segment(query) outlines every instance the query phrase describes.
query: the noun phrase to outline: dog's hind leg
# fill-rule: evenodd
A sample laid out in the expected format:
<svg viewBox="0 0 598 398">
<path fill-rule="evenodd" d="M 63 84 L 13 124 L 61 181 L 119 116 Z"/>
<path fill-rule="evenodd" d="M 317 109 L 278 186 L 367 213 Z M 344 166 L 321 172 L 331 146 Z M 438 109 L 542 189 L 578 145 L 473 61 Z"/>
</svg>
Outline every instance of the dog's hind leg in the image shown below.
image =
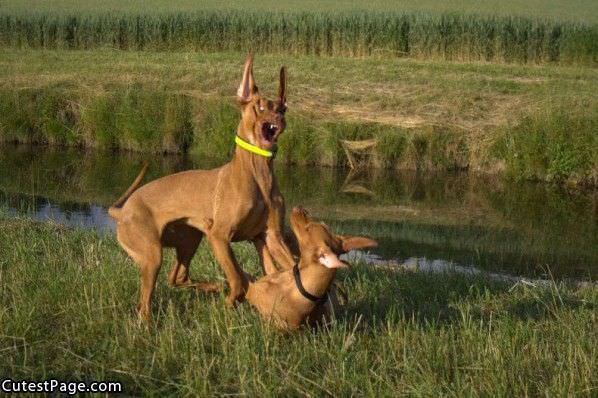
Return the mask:
<svg viewBox="0 0 598 398">
<path fill-rule="evenodd" d="M 138 265 L 140 269 L 141 278 L 140 297 L 138 308 L 139 316 L 147 323 L 151 323 L 152 318 L 151 311 L 151 301 L 157 278 L 161 266 L 162 256 L 162 248 L 161 243 L 152 227 L 142 223 L 124 222 L 118 224 L 117 235 L 118 241 L 125 250 Z"/>
<path fill-rule="evenodd" d="M 171 287 L 179 287 L 188 286 L 191 284 L 191 280 L 189 276 L 189 268 L 193 257 L 203 237 L 201 232 L 195 230 L 191 230 L 186 233 L 185 238 L 181 238 L 172 244 L 176 251 L 176 257 L 169 273 L 168 278 L 168 282 Z"/>
<path fill-rule="evenodd" d="M 152 296 L 161 264 L 161 256 L 160 249 L 152 253 L 148 253 L 140 264 L 141 278 L 141 285 L 140 300 L 138 310 L 140 318 L 150 324 L 152 319 L 151 310 L 151 304 Z"/>
<path fill-rule="evenodd" d="M 176 257 L 168 277 L 168 282 L 171 287 L 181 287 L 194 288 L 208 292 L 219 291 L 223 288 L 222 284 L 218 283 L 194 281 L 189 277 L 189 268 L 193 257 L 203 237 L 201 232 L 196 231 L 193 233 L 188 233 L 185 238 L 177 242 L 175 246 L 176 253 Z"/>
</svg>

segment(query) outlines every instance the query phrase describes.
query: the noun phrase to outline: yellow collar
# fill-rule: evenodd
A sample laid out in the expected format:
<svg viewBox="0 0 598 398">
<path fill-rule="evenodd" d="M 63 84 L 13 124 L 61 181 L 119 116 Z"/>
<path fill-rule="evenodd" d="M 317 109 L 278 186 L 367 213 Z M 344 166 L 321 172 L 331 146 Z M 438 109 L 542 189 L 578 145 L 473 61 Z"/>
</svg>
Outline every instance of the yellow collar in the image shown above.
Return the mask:
<svg viewBox="0 0 598 398">
<path fill-rule="evenodd" d="M 270 158 L 274 156 L 275 152 L 266 150 L 258 147 L 247 142 L 237 135 L 236 135 L 235 139 L 235 143 L 240 147 L 248 151 L 261 156 Z"/>
</svg>

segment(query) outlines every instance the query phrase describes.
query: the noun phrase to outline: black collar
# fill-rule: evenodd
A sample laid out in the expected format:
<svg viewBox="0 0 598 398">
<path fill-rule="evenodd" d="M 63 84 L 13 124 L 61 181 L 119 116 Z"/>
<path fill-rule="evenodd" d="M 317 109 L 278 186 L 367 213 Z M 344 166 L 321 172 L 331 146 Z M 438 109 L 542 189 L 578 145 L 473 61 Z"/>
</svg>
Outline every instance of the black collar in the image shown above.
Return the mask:
<svg viewBox="0 0 598 398">
<path fill-rule="evenodd" d="M 328 294 L 327 292 L 321 297 L 317 297 L 306 291 L 301 281 L 299 268 L 297 263 L 293 268 L 293 273 L 295 281 L 296 286 L 299 291 L 304 297 L 313 302 L 317 304 L 322 304 L 326 302 L 328 298 Z"/>
</svg>

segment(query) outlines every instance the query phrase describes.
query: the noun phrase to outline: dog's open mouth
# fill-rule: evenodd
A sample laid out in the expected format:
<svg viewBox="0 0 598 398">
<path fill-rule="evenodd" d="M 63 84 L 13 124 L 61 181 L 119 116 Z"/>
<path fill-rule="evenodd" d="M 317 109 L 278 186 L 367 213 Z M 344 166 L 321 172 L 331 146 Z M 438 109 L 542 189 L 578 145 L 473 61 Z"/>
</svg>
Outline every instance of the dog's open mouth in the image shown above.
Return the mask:
<svg viewBox="0 0 598 398">
<path fill-rule="evenodd" d="M 263 139 L 267 144 L 272 145 L 275 143 L 278 131 L 279 131 L 279 127 L 278 125 L 266 122 L 262 126 L 262 135 Z"/>
</svg>

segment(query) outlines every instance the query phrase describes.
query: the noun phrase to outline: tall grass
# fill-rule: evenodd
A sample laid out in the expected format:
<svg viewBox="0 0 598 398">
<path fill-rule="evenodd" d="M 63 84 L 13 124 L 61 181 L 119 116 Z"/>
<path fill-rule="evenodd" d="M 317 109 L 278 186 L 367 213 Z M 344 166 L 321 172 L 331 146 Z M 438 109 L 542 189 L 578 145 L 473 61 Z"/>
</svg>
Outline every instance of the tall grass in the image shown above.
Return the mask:
<svg viewBox="0 0 598 398">
<path fill-rule="evenodd" d="M 360 57 L 376 55 L 430 59 L 519 63 L 554 63 L 595 65 L 598 61 L 598 26 L 594 24 L 515 16 L 489 16 L 458 13 L 433 14 L 417 13 L 363 11 L 325 12 L 277 12 L 240 10 L 179 12 L 110 12 L 76 13 L 65 10 L 63 14 L 36 12 L 0 12 L 0 45 L 15 47 L 84 49 L 100 47 L 109 47 L 127 50 L 170 50 L 219 51 L 227 50 L 278 53 Z"/>
<path fill-rule="evenodd" d="M 159 87 L 146 87 L 134 84 L 113 92 L 87 95 L 78 90 L 63 88 L 24 89 L 13 91 L 0 91 L 0 141 L 31 144 L 46 144 L 153 152 L 190 152 L 203 157 L 219 157 L 227 160 L 233 153 L 232 137 L 239 121 L 239 108 L 230 101 L 223 99 L 193 99 L 183 94 L 163 92 Z M 467 149 L 463 133 L 458 130 L 426 128 L 416 131 L 374 123 L 351 123 L 339 121 L 313 120 L 301 114 L 288 115 L 289 126 L 280 142 L 279 161 L 289 164 L 344 166 L 347 161 L 339 140 L 344 139 L 354 140 L 376 138 L 381 139 L 373 159 L 378 167 L 420 169 L 457 169 L 467 167 Z M 461 147 L 461 151 L 454 151 L 454 144 Z"/>
<path fill-rule="evenodd" d="M 584 117 L 572 117 L 569 110 L 561 109 L 548 109 L 533 115 L 528 115 L 514 128 L 500 138 L 496 143 L 496 148 L 499 156 L 506 161 L 509 172 L 514 176 L 521 179 L 536 179 L 552 181 L 561 181 L 566 179 L 571 182 L 586 181 L 594 185 L 598 185 L 598 113 L 592 109 L 587 110 Z"/>
</svg>

